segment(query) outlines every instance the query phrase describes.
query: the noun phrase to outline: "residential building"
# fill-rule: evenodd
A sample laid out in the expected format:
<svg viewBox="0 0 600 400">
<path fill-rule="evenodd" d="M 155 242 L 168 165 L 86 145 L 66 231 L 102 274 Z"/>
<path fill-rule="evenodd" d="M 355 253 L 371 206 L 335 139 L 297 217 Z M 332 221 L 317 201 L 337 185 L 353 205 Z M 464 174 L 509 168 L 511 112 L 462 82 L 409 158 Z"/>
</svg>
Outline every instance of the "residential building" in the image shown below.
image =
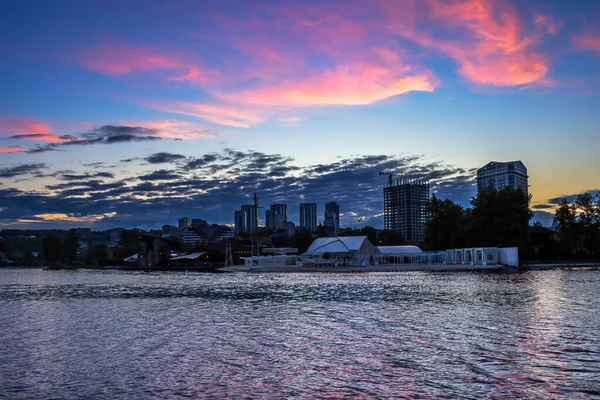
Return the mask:
<svg viewBox="0 0 600 400">
<path fill-rule="evenodd" d="M 268 230 L 273 230 L 273 224 L 272 215 L 270 210 L 266 210 L 265 213 L 265 228 Z"/>
<path fill-rule="evenodd" d="M 317 232 L 317 207 L 316 203 L 304 203 L 300 205 L 300 228 L 309 232 Z"/>
<path fill-rule="evenodd" d="M 244 213 L 245 219 L 245 232 L 253 235 L 257 233 L 258 229 L 258 225 L 257 210 L 254 205 L 243 205 L 240 210 Z"/>
<path fill-rule="evenodd" d="M 201 240 L 201 237 L 194 231 L 190 229 L 185 229 L 182 233 L 181 237 L 184 243 L 188 244 L 192 244 L 196 243 Z"/>
<path fill-rule="evenodd" d="M 423 243 L 426 218 L 426 209 L 429 198 L 429 184 L 418 181 L 409 181 L 402 180 L 390 183 L 384 185 L 384 228 L 402 233 L 407 244 L 418 245 Z"/>
<path fill-rule="evenodd" d="M 329 230 L 334 236 L 338 236 L 340 226 L 339 221 L 339 205 L 334 201 L 325 204 L 324 224 L 327 230 Z"/>
<path fill-rule="evenodd" d="M 244 211 L 240 210 L 238 210 L 234 212 L 234 233 L 236 237 L 238 237 L 243 233 L 247 232 L 247 229 L 245 223 L 246 223 L 246 219 Z"/>
<path fill-rule="evenodd" d="M 477 170 L 477 184 L 478 192 L 486 188 L 493 188 L 497 190 L 500 190 L 505 187 L 512 187 L 517 189 L 521 189 L 526 193 L 528 193 L 528 180 L 527 169 L 521 161 L 513 161 L 509 162 L 491 162 Z"/>
<path fill-rule="evenodd" d="M 287 204 L 270 204 L 270 210 L 272 229 L 275 230 L 281 229 L 285 229 L 285 224 L 287 221 Z"/>
<path fill-rule="evenodd" d="M 181 229 L 190 228 L 191 226 L 191 222 L 189 218 L 187 217 L 183 217 L 178 220 L 178 227 Z"/>
</svg>

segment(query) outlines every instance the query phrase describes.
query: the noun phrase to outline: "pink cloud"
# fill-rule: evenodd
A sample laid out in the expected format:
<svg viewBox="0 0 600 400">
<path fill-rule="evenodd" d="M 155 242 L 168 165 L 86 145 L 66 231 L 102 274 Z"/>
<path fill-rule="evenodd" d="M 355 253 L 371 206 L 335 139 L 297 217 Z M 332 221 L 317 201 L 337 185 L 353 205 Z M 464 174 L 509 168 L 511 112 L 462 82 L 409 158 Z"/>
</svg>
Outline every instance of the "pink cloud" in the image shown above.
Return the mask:
<svg viewBox="0 0 600 400">
<path fill-rule="evenodd" d="M 459 64 L 458 73 L 475 84 L 497 86 L 516 86 L 530 84 L 544 80 L 548 71 L 548 57 L 537 50 L 543 33 L 556 33 L 560 28 L 560 23 L 548 17 L 538 16 L 534 21 L 537 30 L 527 33 L 516 9 L 509 2 L 492 0 L 464 0 L 456 1 L 428 0 L 421 3 L 426 10 L 420 14 L 413 13 L 417 18 L 416 23 L 413 17 L 411 24 L 390 23 L 389 27 L 396 33 L 418 43 L 424 47 L 439 51 L 453 59 Z M 407 10 L 401 10 L 404 15 Z"/>
<path fill-rule="evenodd" d="M 386 0 L 350 1 L 344 2 L 323 2 L 316 6 L 305 3 L 287 5 L 254 3 L 251 13 L 241 20 L 225 14 L 210 17 L 223 31 L 199 32 L 188 35 L 188 39 L 201 40 L 201 46 L 188 45 L 187 50 L 146 46 L 109 46 L 87 53 L 84 62 L 87 67 L 102 73 L 121 75 L 154 71 L 166 71 L 162 79 L 183 84 L 199 85 L 208 96 L 201 101 L 175 101 L 171 104 L 161 103 L 158 108 L 164 111 L 195 117 L 212 123 L 243 128 L 260 124 L 287 108 L 332 105 L 361 106 L 415 91 L 434 92 L 440 81 L 427 65 L 427 57 L 433 52 L 454 60 L 458 74 L 470 83 L 483 86 L 527 88 L 548 85 L 549 57 L 540 50 L 545 36 L 558 34 L 564 23 L 550 15 L 540 14 L 524 17 L 511 2 L 502 0 Z M 207 57 L 203 53 L 208 45 L 224 49 Z"/>
<path fill-rule="evenodd" d="M 21 153 L 25 151 L 26 149 L 22 147 L 16 146 L 0 146 L 0 153 Z"/>
<path fill-rule="evenodd" d="M 53 132 L 52 128 L 45 123 L 36 120 L 5 116 L 0 116 L 0 133 L 12 135 L 25 135 L 36 134 L 45 135 L 52 134 Z"/>
<path fill-rule="evenodd" d="M 262 108 L 225 104 L 215 104 L 184 102 L 160 105 L 153 105 L 153 107 L 166 112 L 195 117 L 215 124 L 241 128 L 246 128 L 263 123 L 270 112 Z"/>
<path fill-rule="evenodd" d="M 106 46 L 86 51 L 82 55 L 82 62 L 85 67 L 89 69 L 103 74 L 112 75 L 118 75 L 127 74 L 135 72 L 147 72 L 157 70 L 173 70 L 183 67 L 181 62 L 151 49 L 142 47 L 136 47 L 125 45 L 119 45 L 117 46 Z"/>
<path fill-rule="evenodd" d="M 579 50 L 595 52 L 596 53 L 600 53 L 600 35 L 595 35 L 590 33 L 586 33 L 578 36 L 573 37 L 571 41 L 574 47 Z"/>
<path fill-rule="evenodd" d="M 156 121 L 145 121 L 123 122 L 124 125 L 139 126 L 146 128 L 157 129 L 157 136 L 168 139 L 214 139 L 218 136 L 214 132 L 208 129 L 204 126 L 193 122 L 174 120 L 160 120 Z"/>
</svg>

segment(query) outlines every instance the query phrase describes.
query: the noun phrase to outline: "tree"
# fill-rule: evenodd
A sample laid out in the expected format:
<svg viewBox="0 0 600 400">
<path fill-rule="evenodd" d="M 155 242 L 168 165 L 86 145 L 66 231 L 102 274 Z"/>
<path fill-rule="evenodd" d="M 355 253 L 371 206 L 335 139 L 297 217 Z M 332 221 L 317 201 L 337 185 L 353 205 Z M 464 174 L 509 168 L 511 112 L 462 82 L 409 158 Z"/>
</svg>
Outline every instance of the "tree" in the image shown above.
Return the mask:
<svg viewBox="0 0 600 400">
<path fill-rule="evenodd" d="M 75 229 L 70 229 L 67 233 L 64 240 L 64 258 L 66 262 L 72 262 L 76 260 L 80 246 L 79 239 Z"/>
<path fill-rule="evenodd" d="M 376 243 L 377 235 L 377 231 L 374 227 L 370 226 L 365 226 L 360 230 L 359 234 L 362 236 L 367 236 L 367 238 L 370 242 L 374 244 Z"/>
<path fill-rule="evenodd" d="M 578 195 L 573 204 L 563 199 L 555 212 L 554 221 L 558 227 L 557 232 L 560 246 L 566 256 L 581 255 L 585 254 L 595 258 L 600 256 L 600 193 L 595 197 L 590 193 L 583 193 Z"/>
<path fill-rule="evenodd" d="M 54 232 L 49 232 L 43 240 L 42 246 L 42 250 L 44 258 L 48 264 L 56 262 L 60 262 L 64 260 L 63 248 L 63 244 L 61 238 L 57 237 Z"/>
<path fill-rule="evenodd" d="M 470 217 L 468 233 L 469 246 L 507 247 L 514 246 L 524 247 L 527 243 L 529 222 L 533 214 L 529 207 L 531 196 L 526 194 L 523 190 L 510 187 L 506 187 L 498 191 L 492 188 L 480 191 L 477 196 L 471 200 L 472 209 Z"/>
<path fill-rule="evenodd" d="M 380 231 L 376 241 L 376 245 L 381 246 L 396 246 L 405 244 L 405 240 L 402 233 L 392 230 L 386 229 L 382 229 L 384 230 Z"/>
<path fill-rule="evenodd" d="M 112 257 L 109 246 L 106 244 L 98 244 L 93 246 L 92 246 L 89 252 L 89 258 L 92 260 L 96 260 L 96 261 L 104 259 L 108 259 Z"/>
<path fill-rule="evenodd" d="M 124 230 L 120 239 L 119 244 L 122 248 L 122 252 L 123 259 L 137 253 L 140 247 L 141 243 L 140 235 L 138 229 L 133 229 L 131 230 Z"/>
<path fill-rule="evenodd" d="M 437 198 L 434 194 L 428 204 L 427 209 L 429 217 L 425 225 L 425 234 L 424 243 L 426 248 L 432 250 L 442 250 L 456 248 L 464 246 L 465 230 L 465 212 L 463 207 L 449 199 L 441 200 Z"/>
</svg>

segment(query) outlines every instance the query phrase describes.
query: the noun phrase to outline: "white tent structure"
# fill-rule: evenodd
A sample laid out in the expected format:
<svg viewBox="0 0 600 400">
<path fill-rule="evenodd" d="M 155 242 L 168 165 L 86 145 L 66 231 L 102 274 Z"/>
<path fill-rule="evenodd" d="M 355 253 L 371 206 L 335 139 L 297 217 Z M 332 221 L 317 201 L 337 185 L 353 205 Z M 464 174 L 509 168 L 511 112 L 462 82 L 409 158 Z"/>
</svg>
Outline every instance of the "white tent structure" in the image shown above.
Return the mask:
<svg viewBox="0 0 600 400">
<path fill-rule="evenodd" d="M 391 255 L 420 254 L 424 252 L 417 246 L 411 245 L 403 245 L 401 246 L 377 246 L 377 248 L 381 254 Z"/>
<path fill-rule="evenodd" d="M 379 250 L 369 242 L 366 236 L 350 236 L 346 237 L 336 237 L 318 238 L 312 243 L 307 252 L 302 255 L 302 261 L 304 265 L 340 266 L 359 265 L 365 266 L 369 264 L 371 259 L 371 254 L 378 254 Z"/>
</svg>

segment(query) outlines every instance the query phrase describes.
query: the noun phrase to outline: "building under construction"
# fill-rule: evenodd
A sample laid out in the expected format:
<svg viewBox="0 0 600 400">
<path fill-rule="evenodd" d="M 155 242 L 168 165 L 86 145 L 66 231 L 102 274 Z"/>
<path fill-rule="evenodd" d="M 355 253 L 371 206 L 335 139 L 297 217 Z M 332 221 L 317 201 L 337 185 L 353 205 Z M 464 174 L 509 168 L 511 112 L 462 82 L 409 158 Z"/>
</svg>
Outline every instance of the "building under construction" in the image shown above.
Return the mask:
<svg viewBox="0 0 600 400">
<path fill-rule="evenodd" d="M 426 218 L 427 214 L 426 210 L 429 197 L 429 184 L 420 180 L 411 180 L 401 179 L 393 180 L 390 173 L 389 179 L 384 188 L 384 228 L 387 229 L 401 232 L 405 239 L 407 244 L 419 245 L 423 242 Z"/>
</svg>

